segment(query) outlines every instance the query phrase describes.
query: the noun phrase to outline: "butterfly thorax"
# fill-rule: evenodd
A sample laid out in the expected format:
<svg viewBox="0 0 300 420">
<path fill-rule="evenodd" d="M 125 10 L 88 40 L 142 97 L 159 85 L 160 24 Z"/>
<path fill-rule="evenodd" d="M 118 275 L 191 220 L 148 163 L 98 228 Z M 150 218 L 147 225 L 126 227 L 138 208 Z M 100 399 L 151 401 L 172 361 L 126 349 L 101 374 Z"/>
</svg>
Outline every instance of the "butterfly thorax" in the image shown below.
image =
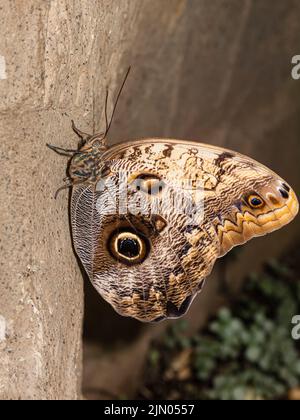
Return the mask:
<svg viewBox="0 0 300 420">
<path fill-rule="evenodd" d="M 108 147 L 102 142 L 96 141 L 98 142 L 89 142 L 85 144 L 80 148 L 78 153 L 75 154 L 71 160 L 69 167 L 69 176 L 73 184 L 84 183 L 82 182 L 94 183 L 98 180 L 103 164 L 102 156 Z"/>
</svg>

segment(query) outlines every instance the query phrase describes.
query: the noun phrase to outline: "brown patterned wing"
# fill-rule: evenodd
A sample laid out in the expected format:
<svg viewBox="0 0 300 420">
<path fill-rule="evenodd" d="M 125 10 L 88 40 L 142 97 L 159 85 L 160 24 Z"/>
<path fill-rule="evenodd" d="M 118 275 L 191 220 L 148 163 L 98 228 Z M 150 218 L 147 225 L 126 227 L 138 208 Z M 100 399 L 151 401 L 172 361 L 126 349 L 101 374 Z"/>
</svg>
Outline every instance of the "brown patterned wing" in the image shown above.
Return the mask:
<svg viewBox="0 0 300 420">
<path fill-rule="evenodd" d="M 210 274 L 216 259 L 229 251 L 232 247 L 243 243 L 255 236 L 263 235 L 286 224 L 294 218 L 298 210 L 298 203 L 294 192 L 288 184 L 270 170 L 251 159 L 230 151 L 194 142 L 154 139 L 148 139 L 114 146 L 103 155 L 101 164 L 102 172 L 96 183 L 82 184 L 73 187 L 71 206 L 72 231 L 75 249 L 93 284 L 101 295 L 122 315 L 133 317 L 142 321 L 152 321 L 181 316 L 186 312 L 196 294 L 201 290 L 205 278 Z"/>
</svg>

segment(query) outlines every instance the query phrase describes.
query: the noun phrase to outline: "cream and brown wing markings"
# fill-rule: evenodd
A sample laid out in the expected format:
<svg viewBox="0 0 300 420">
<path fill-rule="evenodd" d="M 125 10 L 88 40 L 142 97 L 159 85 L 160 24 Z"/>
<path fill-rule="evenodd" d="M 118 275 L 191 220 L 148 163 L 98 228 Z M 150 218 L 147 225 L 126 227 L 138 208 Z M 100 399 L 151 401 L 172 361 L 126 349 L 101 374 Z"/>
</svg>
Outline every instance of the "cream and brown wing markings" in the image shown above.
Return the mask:
<svg viewBox="0 0 300 420">
<path fill-rule="evenodd" d="M 293 219 L 298 212 L 298 203 L 294 192 L 280 177 L 255 161 L 231 151 L 194 142 L 156 139 L 149 139 L 117 145 L 98 155 L 93 166 L 93 177 L 88 177 L 83 180 L 74 177 L 71 205 L 71 219 L 75 249 L 96 289 L 120 314 L 133 317 L 143 321 L 151 321 L 180 316 L 185 313 L 194 297 L 201 289 L 205 278 L 209 275 L 217 258 L 223 255 L 233 247 L 245 242 L 255 236 L 263 235 L 281 227 Z M 194 203 L 200 198 L 199 214 L 192 206 L 193 215 L 178 205 L 185 206 L 187 196 Z M 84 162 L 84 154 L 73 157 L 72 172 L 76 173 L 77 161 Z M 118 187 L 124 180 L 128 187 L 126 200 Z M 139 207 L 130 207 L 129 203 L 139 203 Z"/>
</svg>

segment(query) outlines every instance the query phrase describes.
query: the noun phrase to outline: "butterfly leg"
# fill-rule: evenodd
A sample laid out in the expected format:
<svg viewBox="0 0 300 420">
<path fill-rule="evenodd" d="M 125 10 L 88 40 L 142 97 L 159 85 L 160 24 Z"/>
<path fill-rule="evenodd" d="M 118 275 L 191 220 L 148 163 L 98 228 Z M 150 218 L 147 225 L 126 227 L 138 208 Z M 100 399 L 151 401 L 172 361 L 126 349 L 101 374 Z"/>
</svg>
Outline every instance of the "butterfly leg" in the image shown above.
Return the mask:
<svg viewBox="0 0 300 420">
<path fill-rule="evenodd" d="M 72 181 L 68 178 L 66 178 L 66 184 L 61 187 L 56 191 L 54 196 L 55 200 L 56 200 L 60 192 L 65 189 L 72 187 Z"/>
<path fill-rule="evenodd" d="M 68 156 L 76 154 L 80 154 L 81 153 L 77 150 L 70 149 L 66 149 L 56 146 L 50 144 L 46 144 L 50 149 L 61 155 L 66 155 Z M 82 143 L 79 148 L 87 142 L 92 136 L 79 130 L 75 125 L 74 121 L 72 119 L 72 128 L 76 134 L 80 137 Z"/>
<path fill-rule="evenodd" d="M 56 192 L 54 196 L 55 200 L 58 196 L 58 195 L 62 190 L 73 187 L 74 185 L 84 183 L 85 181 L 86 180 L 80 181 L 82 180 L 78 181 L 79 180 L 75 181 L 71 179 L 73 178 L 67 177 L 66 176 L 63 180 L 65 183 L 65 185 L 61 186 Z"/>
<path fill-rule="evenodd" d="M 56 146 L 52 145 L 47 143 L 46 146 L 57 153 L 61 155 L 65 155 L 69 156 L 72 155 L 80 153 L 76 150 L 70 149 L 66 149 Z"/>
<path fill-rule="evenodd" d="M 83 132 L 77 128 L 74 122 L 74 120 L 71 121 L 72 125 L 72 128 L 74 132 L 78 135 L 85 145 L 85 143 L 93 136 L 89 134 Z"/>
<path fill-rule="evenodd" d="M 74 122 L 72 119 L 72 128 L 75 133 L 79 136 L 81 140 L 79 148 L 85 145 L 86 144 L 91 143 L 95 141 L 97 141 L 101 142 L 101 146 L 106 150 L 107 147 L 106 142 L 106 138 L 104 137 L 104 133 L 102 132 L 91 135 L 83 132 L 76 127 Z"/>
</svg>

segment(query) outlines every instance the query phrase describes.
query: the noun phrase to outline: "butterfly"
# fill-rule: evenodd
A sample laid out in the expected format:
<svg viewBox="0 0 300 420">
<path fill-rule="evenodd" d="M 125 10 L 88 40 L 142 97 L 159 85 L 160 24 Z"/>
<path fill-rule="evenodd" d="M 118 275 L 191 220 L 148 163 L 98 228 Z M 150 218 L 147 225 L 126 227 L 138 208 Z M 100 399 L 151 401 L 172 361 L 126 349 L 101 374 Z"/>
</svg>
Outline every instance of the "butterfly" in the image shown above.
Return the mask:
<svg viewBox="0 0 300 420">
<path fill-rule="evenodd" d="M 78 150 L 67 150 L 48 145 L 58 153 L 70 155 L 69 174 L 65 185 L 72 188 L 70 211 L 73 241 L 75 250 L 92 283 L 101 296 L 121 315 L 132 317 L 144 322 L 160 321 L 169 318 L 178 318 L 186 313 L 196 295 L 200 292 L 216 261 L 236 246 L 244 243 L 255 237 L 264 235 L 280 228 L 290 222 L 298 214 L 299 205 L 295 193 L 287 183 L 272 171 L 254 160 L 231 150 L 191 141 L 151 138 L 123 143 L 109 147 L 106 138 L 112 119 L 108 122 L 106 112 L 106 129 L 104 133 L 89 135 L 80 131 L 73 123 L 73 129 L 81 139 Z"/>
</svg>

